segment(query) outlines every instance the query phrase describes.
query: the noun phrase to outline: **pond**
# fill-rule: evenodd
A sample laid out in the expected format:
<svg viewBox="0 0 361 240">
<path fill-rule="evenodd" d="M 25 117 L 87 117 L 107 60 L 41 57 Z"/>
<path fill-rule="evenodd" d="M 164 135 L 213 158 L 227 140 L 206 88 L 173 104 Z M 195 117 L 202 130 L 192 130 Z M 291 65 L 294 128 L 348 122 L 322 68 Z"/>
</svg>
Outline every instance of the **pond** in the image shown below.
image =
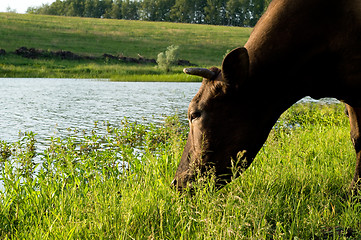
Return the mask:
<svg viewBox="0 0 361 240">
<path fill-rule="evenodd" d="M 0 140 L 11 142 L 19 140 L 19 131 L 24 132 L 32 131 L 37 134 L 37 139 L 40 143 L 52 136 L 61 136 L 70 128 L 81 130 L 88 130 L 94 127 L 94 123 L 105 121 L 114 126 L 118 126 L 125 117 L 130 121 L 145 122 L 160 122 L 166 117 L 177 113 L 186 118 L 186 113 L 189 103 L 200 87 L 200 83 L 176 83 L 154 82 L 149 83 L 139 82 L 117 82 L 83 79 L 42 79 L 0 78 L 0 85 Z"/>
<path fill-rule="evenodd" d="M 88 130 L 93 128 L 95 122 L 101 122 L 105 121 L 114 126 L 120 126 L 121 121 L 126 117 L 129 121 L 146 122 L 161 122 L 165 116 L 170 116 L 177 113 L 186 120 L 186 113 L 189 103 L 200 87 L 201 83 L 140 82 L 113 82 L 105 80 L 75 79 L 54 79 L 0 78 L 0 140 L 11 142 L 19 140 L 19 131 L 23 133 L 31 131 L 37 134 L 37 141 L 41 144 L 46 142 L 52 136 L 62 136 L 68 133 L 67 129 Z M 308 97 L 300 101 L 314 101 Z M 327 98 L 327 102 L 334 101 Z"/>
</svg>

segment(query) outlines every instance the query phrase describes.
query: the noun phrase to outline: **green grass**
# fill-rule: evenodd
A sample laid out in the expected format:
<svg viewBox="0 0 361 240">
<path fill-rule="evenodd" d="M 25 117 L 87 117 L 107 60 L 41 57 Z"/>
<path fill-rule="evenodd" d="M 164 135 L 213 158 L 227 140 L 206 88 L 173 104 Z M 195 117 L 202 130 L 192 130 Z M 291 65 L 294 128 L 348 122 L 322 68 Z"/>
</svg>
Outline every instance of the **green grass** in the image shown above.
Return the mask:
<svg viewBox="0 0 361 240">
<path fill-rule="evenodd" d="M 5 182 L 5 187 L 0 193 L 0 239 L 197 239 L 361 239 L 360 219 L 361 215 L 360 197 L 348 195 L 348 188 L 354 171 L 355 155 L 349 136 L 348 118 L 344 115 L 342 105 L 319 105 L 307 104 L 294 106 L 282 116 L 252 165 L 243 175 L 219 191 L 215 191 L 212 183 L 206 184 L 200 182 L 193 197 L 186 194 L 181 195 L 169 188 L 185 143 L 187 127 L 176 116 L 168 119 L 160 126 L 135 124 L 125 121 L 121 127 L 98 126 L 85 135 L 70 132 L 67 138 L 53 138 L 47 149 L 36 156 L 42 160 L 34 162 L 34 136 L 30 133 L 16 143 L 1 142 L 0 178 Z M 98 134 L 99 128 L 105 128 L 106 134 Z"/>
<path fill-rule="evenodd" d="M 157 81 L 180 82 L 201 81 L 201 78 L 193 76 L 188 76 L 182 73 L 183 66 L 173 67 L 171 71 L 166 74 L 161 70 L 155 66 L 150 64 L 138 65 L 140 64 L 119 64 L 115 61 L 95 60 L 68 60 L 54 59 L 50 60 L 40 59 L 31 60 L 12 54 L 8 54 L 5 56 L 0 56 L 0 71 L 1 77 L 13 78 L 17 77 L 32 78 L 85 78 L 110 79 L 114 81 L 133 81 L 152 82 Z"/>
<path fill-rule="evenodd" d="M 226 51 L 244 45 L 248 38 L 252 29 L 248 28 L 173 23 L 99 19 L 67 17 L 22 14 L 0 13 L 0 47 L 9 52 L 13 52 L 18 48 L 23 46 L 33 48 L 56 51 L 61 49 L 88 56 L 100 56 L 105 53 L 116 55 L 123 54 L 124 56 L 137 58 L 139 54 L 147 58 L 157 58 L 158 53 L 165 51 L 169 45 L 180 45 L 179 59 L 185 59 L 200 66 L 219 66 Z M 105 78 L 116 75 L 124 69 L 128 68 L 129 64 L 113 62 L 96 61 L 91 63 L 87 60 L 79 61 L 64 61 L 59 59 L 47 60 L 39 60 L 23 59 L 9 54 L 4 57 L 0 57 L 0 77 L 90 77 Z M 143 68 L 148 69 L 148 65 L 132 65 L 138 69 L 140 75 L 144 75 Z M 73 71 L 78 65 L 80 69 L 86 69 L 88 65 L 93 65 L 94 69 L 90 67 L 90 72 Z"/>
</svg>

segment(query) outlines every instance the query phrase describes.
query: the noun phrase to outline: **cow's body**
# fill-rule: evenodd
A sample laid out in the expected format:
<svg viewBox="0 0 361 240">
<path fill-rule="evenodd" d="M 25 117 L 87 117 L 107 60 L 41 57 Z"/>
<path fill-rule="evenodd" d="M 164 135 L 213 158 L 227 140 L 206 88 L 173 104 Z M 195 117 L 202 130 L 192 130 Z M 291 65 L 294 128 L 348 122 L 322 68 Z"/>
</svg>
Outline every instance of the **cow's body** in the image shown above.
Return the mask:
<svg viewBox="0 0 361 240">
<path fill-rule="evenodd" d="M 333 97 L 346 103 L 351 125 L 351 137 L 357 153 L 357 165 L 353 185 L 359 180 L 361 171 L 361 45 L 361 0 L 273 0 L 266 12 L 257 24 L 244 48 L 235 49 L 223 60 L 222 71 L 213 67 L 207 74 L 199 91 L 189 105 L 190 131 L 188 139 L 174 182 L 181 190 L 192 179 L 198 170 L 203 171 L 213 166 L 217 176 L 221 176 L 226 182 L 231 174 L 231 158 L 243 160 L 243 167 L 248 167 L 265 141 L 271 129 L 281 114 L 293 104 L 305 96 L 310 96 L 314 98 Z"/>
<path fill-rule="evenodd" d="M 263 82 L 273 80 L 273 84 L 279 88 L 291 91 L 292 96 L 311 96 L 315 98 L 326 97 L 334 97 L 349 103 L 354 101 L 361 104 L 361 24 L 361 0 L 276 0 L 271 3 L 267 11 L 259 21 L 245 46 L 248 51 L 250 59 L 250 76 Z M 298 87 L 293 89 L 287 89 L 287 85 L 291 87 Z"/>
</svg>

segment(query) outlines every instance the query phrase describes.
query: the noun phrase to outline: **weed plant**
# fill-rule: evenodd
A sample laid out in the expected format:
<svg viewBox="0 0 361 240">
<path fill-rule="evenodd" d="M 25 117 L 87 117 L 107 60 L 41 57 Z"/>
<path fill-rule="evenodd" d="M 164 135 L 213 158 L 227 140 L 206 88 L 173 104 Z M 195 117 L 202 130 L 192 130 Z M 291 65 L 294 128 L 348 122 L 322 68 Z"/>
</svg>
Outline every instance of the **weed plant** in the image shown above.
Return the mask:
<svg viewBox="0 0 361 240">
<path fill-rule="evenodd" d="M 328 105 L 302 104 L 293 107 L 282 115 L 251 167 L 239 177 L 220 190 L 216 190 L 212 181 L 205 182 L 200 179 L 196 182 L 194 194 L 178 194 L 170 185 L 182 153 L 187 133 L 187 125 L 176 116 L 166 119 L 162 125 L 142 125 L 125 121 L 117 128 L 105 124 L 106 133 L 98 134 L 96 129 L 80 137 L 72 135 L 62 138 L 52 138 L 46 150 L 39 153 L 36 149 L 36 135 L 28 133 L 16 143 L 0 142 L 1 161 L 0 166 L 0 178 L 3 186 L 0 192 L 0 239 L 357 239 L 361 238 L 360 226 L 361 208 L 359 196 L 348 195 L 348 186 L 351 181 L 355 163 L 355 155 L 349 136 L 348 120 L 341 105 Z"/>
<path fill-rule="evenodd" d="M 158 54 L 157 59 L 158 68 L 162 69 L 163 71 L 168 72 L 171 70 L 171 66 L 174 65 L 178 58 L 178 54 L 179 46 L 178 46 L 170 45 L 172 46 L 168 46 L 166 51 Z"/>
</svg>

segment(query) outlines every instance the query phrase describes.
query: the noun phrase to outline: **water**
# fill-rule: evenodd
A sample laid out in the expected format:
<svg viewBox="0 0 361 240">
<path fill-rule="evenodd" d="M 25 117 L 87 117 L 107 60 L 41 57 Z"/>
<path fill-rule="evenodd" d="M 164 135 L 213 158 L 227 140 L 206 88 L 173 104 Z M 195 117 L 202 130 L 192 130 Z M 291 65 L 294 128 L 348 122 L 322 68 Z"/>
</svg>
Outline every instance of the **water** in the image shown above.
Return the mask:
<svg viewBox="0 0 361 240">
<path fill-rule="evenodd" d="M 200 87 L 200 83 L 161 83 L 119 82 L 79 79 L 27 79 L 1 78 L 0 83 L 0 140 L 11 142 L 19 140 L 19 132 L 32 131 L 37 134 L 37 139 L 40 143 L 52 136 L 60 136 L 70 128 L 81 130 L 93 129 L 95 121 L 107 121 L 114 126 L 119 126 L 121 121 L 126 117 L 131 121 L 146 122 L 160 122 L 164 117 L 178 113 L 185 116 L 189 103 Z"/>
<path fill-rule="evenodd" d="M 161 122 L 165 117 L 178 113 L 186 119 L 186 113 L 189 103 L 200 87 L 201 83 L 168 83 L 116 82 L 80 79 L 28 79 L 0 78 L 0 139 L 9 142 L 19 141 L 19 132 L 36 132 L 37 150 L 40 152 L 49 146 L 49 140 L 51 136 L 61 137 L 69 134 L 68 128 L 87 131 L 93 129 L 95 122 L 108 122 L 113 126 L 119 126 L 125 117 L 131 121 L 144 122 Z M 0 192 L 4 189 L 3 181 L 0 181 Z M 34 162 L 40 162 L 40 157 L 35 157 Z M 307 98 L 301 101 L 313 101 Z"/>
<path fill-rule="evenodd" d="M 121 121 L 126 117 L 131 121 L 146 122 L 160 122 L 166 117 L 177 113 L 186 118 L 186 113 L 189 103 L 198 90 L 201 83 L 174 83 L 154 82 L 150 83 L 138 82 L 116 82 L 81 79 L 38 79 L 0 78 L 0 140 L 11 142 L 19 140 L 19 132 L 32 131 L 37 134 L 37 139 L 40 144 L 44 143 L 52 136 L 61 136 L 68 133 L 67 129 L 89 130 L 93 128 L 95 122 L 107 121 L 114 126 L 119 126 Z M 310 98 L 306 98 L 301 101 L 315 101 Z M 325 101 L 334 101 L 329 99 Z"/>
</svg>

